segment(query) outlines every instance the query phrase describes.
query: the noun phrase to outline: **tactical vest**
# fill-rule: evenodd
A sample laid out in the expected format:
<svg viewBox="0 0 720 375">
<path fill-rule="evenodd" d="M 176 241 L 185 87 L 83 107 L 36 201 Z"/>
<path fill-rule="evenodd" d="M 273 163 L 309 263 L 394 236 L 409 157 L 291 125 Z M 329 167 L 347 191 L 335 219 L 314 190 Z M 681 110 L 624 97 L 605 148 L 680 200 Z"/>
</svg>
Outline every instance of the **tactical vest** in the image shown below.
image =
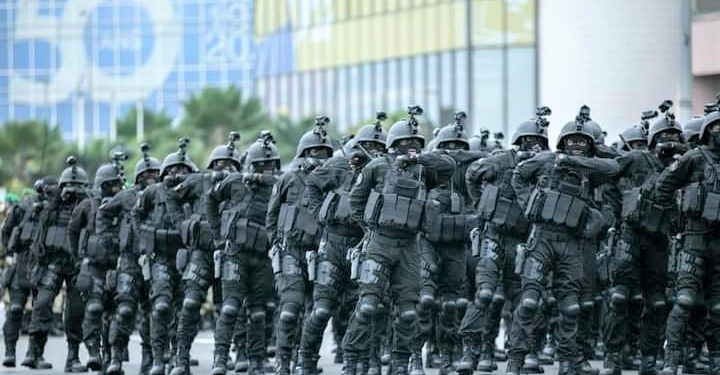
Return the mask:
<svg viewBox="0 0 720 375">
<path fill-rule="evenodd" d="M 190 188 L 197 190 L 198 197 L 191 202 L 183 202 L 182 207 L 183 209 L 184 219 L 180 224 L 180 235 L 184 244 L 193 248 L 210 250 L 213 246 L 213 237 L 207 217 L 206 212 L 206 204 L 207 194 L 211 189 L 213 182 L 213 173 L 202 173 L 199 179 L 187 180 L 199 184 Z"/>
<path fill-rule="evenodd" d="M 556 167 L 552 175 L 541 178 L 531 195 L 525 213 L 530 222 L 545 223 L 565 226 L 570 229 L 583 228 L 590 208 L 587 202 L 591 199 L 588 177 L 576 171 L 564 169 L 566 172 L 561 175 Z"/>
<path fill-rule="evenodd" d="M 79 249 L 81 254 L 85 254 L 90 259 L 92 263 L 104 267 L 111 268 L 115 266 L 119 255 L 118 236 L 119 218 L 114 218 L 109 221 L 105 220 L 97 215 L 97 202 L 93 197 L 91 204 L 90 221 L 87 227 L 81 230 Z"/>
<path fill-rule="evenodd" d="M 294 172 L 287 191 L 285 200 L 281 205 L 278 220 L 277 227 L 280 233 L 287 237 L 295 239 L 305 246 L 313 246 L 317 244 L 321 233 L 321 229 L 315 217 L 307 209 L 307 202 L 303 202 L 304 198 L 305 184 L 305 171 L 299 170 Z"/>
<path fill-rule="evenodd" d="M 112 220 L 119 220 L 118 227 L 118 246 L 120 252 L 134 252 L 136 249 L 136 241 L 134 221 L 132 219 L 131 210 L 135 203 L 137 198 L 137 188 L 134 187 L 118 194 L 124 194 L 120 197 L 124 200 L 122 203 L 122 211 L 118 217 L 109 218 Z"/>
<path fill-rule="evenodd" d="M 232 195 L 242 194 L 242 199 L 232 207 L 222 211 L 220 232 L 223 239 L 230 240 L 231 244 L 230 252 L 243 251 L 255 251 L 263 254 L 267 251 L 268 245 L 268 237 L 265 224 L 265 218 L 269 197 L 269 189 L 260 188 L 252 190 L 243 188 L 244 192 L 235 191 L 234 185 L 240 184 L 233 184 Z"/>
<path fill-rule="evenodd" d="M 483 186 L 482 194 L 477 206 L 477 210 L 480 217 L 483 221 L 492 223 L 501 231 L 509 231 L 521 234 L 526 232 L 528 228 L 528 222 L 524 215 L 523 211 L 515 198 L 513 189 L 510 182 L 512 178 L 513 170 L 508 168 L 502 174 L 499 185 L 487 183 Z"/>
<path fill-rule="evenodd" d="M 318 220 L 321 225 L 326 226 L 341 226 L 345 225 L 356 226 L 351 220 L 352 213 L 349 198 L 349 193 L 354 176 L 354 172 L 347 172 L 343 183 L 337 188 L 329 192 L 324 199 L 318 213 Z"/>
<path fill-rule="evenodd" d="M 477 225 L 476 215 L 465 213 L 465 199 L 455 191 L 452 182 L 449 187 L 441 187 L 430 190 L 427 195 L 423 217 L 423 224 L 422 229 L 426 239 L 432 242 L 452 242 L 463 241 L 467 238 L 466 234 Z"/>
<path fill-rule="evenodd" d="M 173 252 L 181 246 L 182 242 L 179 233 L 175 228 L 175 224 L 170 221 L 168 216 L 167 201 L 167 187 L 162 184 L 157 184 L 153 191 L 153 209 L 147 222 L 140 225 L 139 232 L 139 248 L 142 253 L 169 256 L 174 256 Z"/>
<path fill-rule="evenodd" d="M 669 232 L 671 223 L 671 213 L 664 209 L 652 199 L 651 194 L 646 187 L 653 187 L 662 169 L 662 164 L 646 152 L 641 153 L 647 162 L 648 173 L 637 173 L 630 178 L 633 187 L 628 189 L 623 192 L 622 212 L 622 217 L 625 223 L 641 230 L 651 233 L 665 233 Z"/>
<path fill-rule="evenodd" d="M 720 224 L 720 164 L 713 162 L 713 160 L 702 147 L 697 148 L 701 153 L 706 161 L 704 173 L 704 181 L 691 184 L 685 188 L 681 202 L 681 209 L 684 214 L 694 218 L 699 218 L 711 225 L 716 225 Z"/>
<path fill-rule="evenodd" d="M 416 164 L 403 169 L 395 166 L 388 160 L 390 167 L 385 176 L 382 192 L 373 191 L 370 195 L 364 213 L 364 222 L 376 228 L 411 233 L 416 232 L 420 229 L 424 210 L 426 191 L 422 165 Z"/>
<path fill-rule="evenodd" d="M 47 220 L 43 220 L 43 243 L 47 255 L 55 253 L 71 253 L 69 241 L 67 234 L 68 225 L 71 219 L 73 209 L 77 205 L 67 202 L 61 202 L 60 205 L 50 212 L 46 210 Z"/>
<path fill-rule="evenodd" d="M 12 252 L 20 251 L 29 247 L 35 237 L 38 233 L 40 226 L 39 218 L 42 207 L 42 203 L 36 200 L 35 200 L 23 208 L 23 216 L 19 224 L 12 229 L 8 243 L 8 250 Z"/>
</svg>

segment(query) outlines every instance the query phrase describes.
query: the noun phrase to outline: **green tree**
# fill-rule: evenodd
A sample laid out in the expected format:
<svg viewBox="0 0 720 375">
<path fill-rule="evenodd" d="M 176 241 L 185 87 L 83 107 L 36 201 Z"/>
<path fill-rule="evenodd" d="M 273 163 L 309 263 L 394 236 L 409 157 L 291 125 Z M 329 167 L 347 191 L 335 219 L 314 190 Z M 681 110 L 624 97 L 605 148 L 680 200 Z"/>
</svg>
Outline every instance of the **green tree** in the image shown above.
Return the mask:
<svg viewBox="0 0 720 375">
<path fill-rule="evenodd" d="M 18 181 L 27 186 L 31 184 L 33 180 L 45 174 L 56 174 L 63 164 L 64 158 L 68 153 L 59 128 L 48 126 L 45 122 L 37 121 L 11 121 L 4 124 L 0 130 L 0 183 L 7 185 L 14 181 Z"/>
</svg>

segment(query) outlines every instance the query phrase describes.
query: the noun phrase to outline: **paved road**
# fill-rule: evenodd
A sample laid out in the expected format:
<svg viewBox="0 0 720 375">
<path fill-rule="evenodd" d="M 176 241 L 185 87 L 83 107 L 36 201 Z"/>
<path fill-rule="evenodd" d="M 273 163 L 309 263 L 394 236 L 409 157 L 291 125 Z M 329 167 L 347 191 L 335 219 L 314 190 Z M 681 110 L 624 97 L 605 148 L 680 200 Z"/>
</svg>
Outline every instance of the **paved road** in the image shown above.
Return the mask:
<svg viewBox="0 0 720 375">
<path fill-rule="evenodd" d="M 46 352 L 46 358 L 54 365 L 54 369 L 46 371 L 32 371 L 22 367 L 11 369 L 0 367 L 0 374 L 26 374 L 41 375 L 62 373 L 66 351 L 64 337 L 54 337 L 49 340 Z M 193 375 L 209 374 L 212 360 L 213 341 L 211 332 L 201 332 L 193 346 L 192 357 L 198 359 L 200 363 L 199 367 L 193 368 Z M 328 375 L 340 374 L 342 366 L 331 363 L 333 357 L 331 352 L 333 345 L 331 336 L 326 332 L 321 354 L 320 366 L 324 369 L 324 373 Z M 139 337 L 133 336 L 130 349 L 130 361 L 124 365 L 125 374 L 137 374 L 139 369 L 140 355 Z M 27 346 L 27 336 L 23 336 L 18 346 L 19 362 L 21 361 Z M 547 366 L 544 374 L 557 374 L 557 366 Z M 500 370 L 495 374 L 504 374 L 504 363 L 500 363 Z M 81 351 L 81 360 L 86 360 L 86 354 L 83 347 Z M 426 370 L 428 375 L 437 374 L 437 370 Z M 624 375 L 636 374 L 636 372 L 624 371 Z M 592 362 L 595 367 L 601 366 L 601 362 Z"/>
</svg>

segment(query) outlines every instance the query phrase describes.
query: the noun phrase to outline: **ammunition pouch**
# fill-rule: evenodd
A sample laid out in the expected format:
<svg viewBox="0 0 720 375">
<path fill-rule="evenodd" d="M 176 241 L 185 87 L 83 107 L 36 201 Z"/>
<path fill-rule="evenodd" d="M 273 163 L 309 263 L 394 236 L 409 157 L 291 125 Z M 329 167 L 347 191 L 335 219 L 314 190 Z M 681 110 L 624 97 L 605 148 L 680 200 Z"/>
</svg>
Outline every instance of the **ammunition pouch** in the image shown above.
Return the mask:
<svg viewBox="0 0 720 375">
<path fill-rule="evenodd" d="M 68 251 L 70 247 L 68 239 L 66 235 L 67 227 L 63 226 L 56 226 L 54 225 L 47 228 L 44 240 L 44 246 L 48 254 L 56 252 L 64 252 Z"/>
<path fill-rule="evenodd" d="M 712 192 L 708 191 L 705 195 L 705 199 L 701 216 L 703 220 L 711 224 L 720 224 L 720 193 L 713 191 Z"/>
<path fill-rule="evenodd" d="M 339 225 L 349 223 L 352 215 L 351 207 L 349 201 L 349 196 L 347 192 L 341 192 L 331 191 L 326 196 L 318 212 L 318 220 L 321 225 Z"/>
<path fill-rule="evenodd" d="M 75 286 L 80 293 L 86 293 L 92 291 L 93 285 L 93 279 L 91 271 L 89 268 L 89 264 L 87 261 L 83 261 L 80 268 L 80 271 L 75 281 Z"/>
<path fill-rule="evenodd" d="M 278 227 L 282 234 L 296 238 L 301 245 L 306 246 L 313 246 L 317 244 L 321 233 L 321 229 L 315 217 L 306 209 L 297 206 L 293 204 L 282 204 L 278 220 Z"/>
<path fill-rule="evenodd" d="M 629 224 L 644 231 L 651 233 L 665 233 L 669 231 L 671 222 L 669 212 L 653 202 L 642 194 L 641 188 L 633 188 L 623 194 L 622 218 Z"/>
<path fill-rule="evenodd" d="M 705 197 L 705 190 L 701 183 L 693 183 L 686 187 L 683 191 L 681 203 L 681 212 L 687 216 L 697 218 L 701 216 L 704 207 Z"/>
<path fill-rule="evenodd" d="M 373 190 L 370 194 L 364 211 L 363 220 L 366 224 L 373 225 L 377 224 L 381 209 L 383 205 L 383 195 L 380 193 Z"/>
<path fill-rule="evenodd" d="M 261 225 L 251 221 L 246 218 L 240 218 L 235 221 L 235 225 L 231 229 L 230 238 L 236 248 L 245 251 L 255 251 L 263 254 L 267 251 L 268 241 L 268 236 L 264 225 Z"/>
<path fill-rule="evenodd" d="M 600 210 L 587 206 L 587 211 L 586 220 L 584 220 L 584 224 L 582 234 L 583 237 L 587 239 L 594 239 L 600 234 L 607 223 L 606 218 Z"/>
<path fill-rule="evenodd" d="M 535 189 L 531 195 L 525 214 L 528 219 L 532 222 L 546 223 L 566 226 L 571 229 L 582 228 L 584 226 L 589 207 L 584 200 L 576 196 L 554 190 L 539 189 Z"/>
<path fill-rule="evenodd" d="M 205 220 L 201 220 L 198 216 L 184 221 L 180 225 L 180 229 L 179 233 L 183 244 L 187 247 L 194 249 L 200 248 L 201 249 L 211 249 L 213 242 L 213 238 L 209 223 Z"/>
<path fill-rule="evenodd" d="M 160 255 L 168 257 L 175 255 L 168 252 L 174 251 L 183 244 L 178 231 L 174 230 L 160 229 L 155 229 L 149 226 L 144 225 L 140 227 L 139 236 L 139 248 L 142 253 Z"/>
<path fill-rule="evenodd" d="M 507 197 L 502 196 L 500 190 L 497 186 L 488 184 L 483 188 L 483 192 L 477 208 L 480 216 L 485 222 L 489 222 L 495 225 L 500 229 L 518 229 L 522 231 L 527 230 L 528 224 L 527 219 L 524 217 L 523 212 L 517 201 Z"/>
<path fill-rule="evenodd" d="M 85 254 L 91 261 L 93 263 L 102 267 L 110 268 L 116 266 L 118 255 L 119 257 L 117 240 L 115 237 L 108 235 L 99 235 L 91 234 L 91 235 L 84 237 L 85 241 Z"/>
<path fill-rule="evenodd" d="M 432 242 L 449 242 L 464 241 L 466 237 L 466 229 L 471 221 L 475 224 L 474 215 L 458 214 L 425 214 L 423 224 L 423 231 L 427 239 Z"/>
<path fill-rule="evenodd" d="M 409 197 L 396 194 L 385 193 L 382 198 L 382 204 L 377 222 L 379 228 L 402 231 L 414 232 L 420 229 L 421 220 L 423 215 L 424 207 L 424 201 L 419 199 Z"/>
<path fill-rule="evenodd" d="M 190 255 L 190 251 L 186 248 L 182 248 L 177 250 L 176 257 L 176 268 L 178 272 L 183 273 L 188 263 Z"/>
</svg>

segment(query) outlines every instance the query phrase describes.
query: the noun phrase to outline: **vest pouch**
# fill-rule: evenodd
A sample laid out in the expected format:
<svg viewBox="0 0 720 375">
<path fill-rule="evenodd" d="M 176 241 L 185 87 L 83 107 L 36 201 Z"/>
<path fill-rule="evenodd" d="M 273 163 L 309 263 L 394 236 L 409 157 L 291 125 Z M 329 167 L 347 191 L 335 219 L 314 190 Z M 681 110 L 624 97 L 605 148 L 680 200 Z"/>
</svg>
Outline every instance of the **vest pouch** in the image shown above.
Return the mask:
<svg viewBox="0 0 720 375">
<path fill-rule="evenodd" d="M 564 224 L 570 228 L 576 228 L 580 227 L 584 224 L 583 220 L 585 219 L 586 212 L 589 207 L 587 205 L 584 201 L 576 197 L 572 197 L 572 199 L 565 223 Z"/>
<path fill-rule="evenodd" d="M 541 207 L 539 219 L 543 222 L 552 222 L 554 218 L 557 205 L 558 201 L 560 197 L 560 193 L 551 190 L 545 192 L 545 198 L 544 202 Z"/>
<path fill-rule="evenodd" d="M 714 224 L 720 222 L 720 194 L 716 192 L 709 192 L 706 194 L 705 201 L 703 207 L 702 214 L 702 218 L 709 223 L 713 223 Z"/>
<path fill-rule="evenodd" d="M 11 232 L 8 242 L 8 251 L 13 252 L 19 251 L 18 250 L 18 248 L 20 237 L 21 228 L 17 227 L 14 227 Z M 2 284 L 5 285 L 9 285 L 7 284 Z"/>
<path fill-rule="evenodd" d="M 431 242 L 437 242 L 441 240 L 441 236 L 443 229 L 443 224 L 442 220 L 443 216 L 440 212 L 441 210 L 438 203 L 434 200 L 426 201 L 425 212 L 423 219 L 423 228 L 422 228 L 426 238 Z"/>
<path fill-rule="evenodd" d="M 638 222 L 645 231 L 653 233 L 664 233 L 667 228 L 669 231 L 669 224 L 666 212 L 653 204 L 653 202 L 646 199 L 641 199 Z"/>
<path fill-rule="evenodd" d="M 704 196 L 704 190 L 702 186 L 696 183 L 694 183 L 686 187 L 683 192 L 681 206 L 681 211 L 685 214 L 689 216 L 699 216 L 702 212 L 703 208 Z"/>
<path fill-rule="evenodd" d="M 252 237 L 252 249 L 260 253 L 265 254 L 268 248 L 268 237 L 265 225 L 263 224 L 258 224 L 251 221 L 248 224 L 248 230 L 251 234 L 247 237 Z"/>
<path fill-rule="evenodd" d="M 178 272 L 183 273 L 188 263 L 190 255 L 190 251 L 189 250 L 184 248 L 181 248 L 177 250 L 176 257 L 176 268 Z"/>
<path fill-rule="evenodd" d="M 395 188 L 395 193 L 399 196 L 410 198 L 415 198 L 418 196 L 418 192 L 421 187 L 421 183 L 417 180 L 404 177 L 398 177 L 396 181 Z"/>
<path fill-rule="evenodd" d="M 601 211 L 593 208 L 588 207 L 587 212 L 587 218 L 584 223 L 582 234 L 583 237 L 587 239 L 594 239 L 601 233 L 604 226 L 606 222 L 605 218 Z"/>
<path fill-rule="evenodd" d="M 509 198 L 505 197 L 500 197 L 497 201 L 495 212 L 491 220 L 493 224 L 500 226 L 513 226 L 517 221 L 522 220 L 522 211 L 517 203 Z"/>
<path fill-rule="evenodd" d="M 235 223 L 235 219 L 238 213 L 237 211 L 231 210 L 226 210 L 222 212 L 221 218 L 221 222 L 220 233 L 222 239 L 227 239 L 233 237 L 232 229 Z"/>
<path fill-rule="evenodd" d="M 566 223 L 568 218 L 570 209 L 573 201 L 575 198 L 572 196 L 560 193 L 562 194 L 558 194 L 557 203 L 553 215 L 553 222 L 557 224 L 562 224 Z"/>
<path fill-rule="evenodd" d="M 139 231 L 139 242 L 138 246 L 141 253 L 147 254 L 151 254 L 155 252 L 155 230 L 148 226 L 142 225 Z"/>
<path fill-rule="evenodd" d="M 296 210 L 296 206 L 287 204 L 282 204 L 280 210 L 277 227 L 281 233 L 287 234 L 292 230 L 295 218 Z"/>
<path fill-rule="evenodd" d="M 294 226 L 294 231 L 297 231 L 301 236 L 301 243 L 308 246 L 315 245 L 319 238 L 320 228 L 316 219 L 307 209 L 296 207 L 295 213 Z"/>
<path fill-rule="evenodd" d="M 346 192 L 343 194 L 338 194 L 339 198 L 337 201 L 337 204 L 334 211 L 333 221 L 337 223 L 348 223 L 352 216 L 352 209 L 350 205 L 349 196 Z"/>
<path fill-rule="evenodd" d="M 56 226 L 50 226 L 47 230 L 45 238 L 45 244 L 46 249 L 54 251 L 66 251 L 68 248 L 67 244 L 66 231 L 66 227 Z"/>
<path fill-rule="evenodd" d="M 20 229 L 19 239 L 22 243 L 27 243 L 32 242 L 37 232 L 38 224 L 35 222 L 25 222 Z"/>
<path fill-rule="evenodd" d="M 132 224 L 126 220 L 123 220 L 120 224 L 118 236 L 119 251 L 123 252 L 132 249 L 132 245 L 134 241 L 134 232 L 132 229 Z"/>
<path fill-rule="evenodd" d="M 318 212 L 318 221 L 323 225 L 327 225 L 331 220 L 334 216 L 334 213 L 339 195 L 334 191 L 330 191 L 326 196 Z"/>
<path fill-rule="evenodd" d="M 379 219 L 380 213 L 382 209 L 383 203 L 383 195 L 375 191 L 372 191 L 369 196 L 364 212 L 363 217 L 364 222 L 368 224 L 377 224 Z"/>
<path fill-rule="evenodd" d="M 545 191 L 538 189 L 534 189 L 529 198 L 525 211 L 525 216 L 531 221 L 536 221 L 540 219 L 539 215 L 543 207 L 545 199 Z"/>
<path fill-rule="evenodd" d="M 86 256 L 95 262 L 95 263 L 99 263 L 105 260 L 107 254 L 100 237 L 94 234 L 86 237 L 84 241 L 85 243 L 85 252 Z"/>
<path fill-rule="evenodd" d="M 465 215 L 442 215 L 441 218 L 442 227 L 441 236 L 441 241 L 446 242 L 451 242 L 463 240 L 465 236 Z"/>
<path fill-rule="evenodd" d="M 482 194 L 480 200 L 478 204 L 478 212 L 484 220 L 489 220 L 493 219 L 494 214 L 496 210 L 496 203 L 499 196 L 499 189 L 497 186 L 489 184 L 483 187 Z"/>
</svg>

